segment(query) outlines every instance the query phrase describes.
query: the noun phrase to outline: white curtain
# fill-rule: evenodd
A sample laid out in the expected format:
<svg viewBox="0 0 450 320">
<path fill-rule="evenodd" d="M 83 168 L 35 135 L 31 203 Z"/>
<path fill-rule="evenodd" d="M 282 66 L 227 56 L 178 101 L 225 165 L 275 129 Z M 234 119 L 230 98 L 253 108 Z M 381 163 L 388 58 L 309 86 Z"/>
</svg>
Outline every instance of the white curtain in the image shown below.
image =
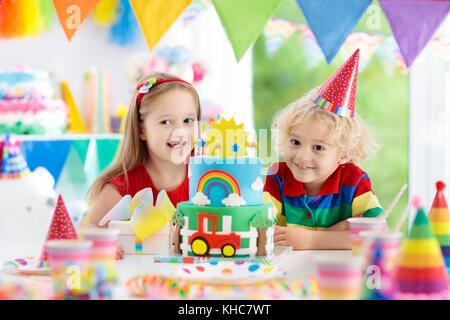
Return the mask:
<svg viewBox="0 0 450 320">
<path fill-rule="evenodd" d="M 435 183 L 440 180 L 446 183 L 445 195 L 450 201 L 450 77 L 450 73 L 445 71 L 443 64 L 433 51 L 430 45 L 426 46 L 413 65 L 410 71 L 410 84 L 409 163 L 409 180 L 410 184 L 409 193 L 410 197 L 417 195 L 422 197 L 426 212 L 430 210 L 436 191 Z M 450 17 L 447 18 L 435 35 L 443 35 L 450 36 Z M 416 213 L 414 209 L 410 211 L 409 226 L 411 226 Z"/>
</svg>

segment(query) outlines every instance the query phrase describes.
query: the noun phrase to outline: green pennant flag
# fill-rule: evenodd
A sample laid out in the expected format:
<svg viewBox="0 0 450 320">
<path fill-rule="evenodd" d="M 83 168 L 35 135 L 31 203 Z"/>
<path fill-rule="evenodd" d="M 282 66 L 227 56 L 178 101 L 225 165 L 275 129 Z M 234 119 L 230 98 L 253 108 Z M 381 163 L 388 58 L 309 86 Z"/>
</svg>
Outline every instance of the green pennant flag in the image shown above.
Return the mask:
<svg viewBox="0 0 450 320">
<path fill-rule="evenodd" d="M 99 175 L 100 174 L 98 157 L 97 148 L 97 144 L 95 139 L 91 138 L 84 163 L 84 172 L 86 176 L 87 180 L 90 185 L 94 182 Z"/>
<path fill-rule="evenodd" d="M 86 157 L 90 141 L 90 139 L 85 139 L 81 140 L 74 140 L 72 143 L 73 148 L 74 148 L 82 162 L 84 164 Z"/>
<path fill-rule="evenodd" d="M 273 15 L 284 0 L 213 0 L 213 3 L 220 18 L 223 26 L 226 31 L 233 48 L 237 61 L 241 59 L 250 46 L 254 43 L 263 30 L 266 23 Z"/>
<path fill-rule="evenodd" d="M 120 140 L 118 139 L 101 139 L 97 140 L 97 148 L 99 168 L 100 172 L 101 172 L 109 166 L 113 159 L 115 155 L 120 142 Z"/>
</svg>

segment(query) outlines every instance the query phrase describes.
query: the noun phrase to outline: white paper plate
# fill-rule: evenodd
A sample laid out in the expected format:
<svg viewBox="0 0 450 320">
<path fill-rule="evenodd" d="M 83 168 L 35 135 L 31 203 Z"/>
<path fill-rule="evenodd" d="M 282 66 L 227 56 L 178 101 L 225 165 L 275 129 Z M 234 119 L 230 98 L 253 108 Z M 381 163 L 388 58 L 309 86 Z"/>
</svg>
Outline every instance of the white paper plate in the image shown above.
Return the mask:
<svg viewBox="0 0 450 320">
<path fill-rule="evenodd" d="M 17 258 L 4 262 L 3 267 L 9 270 L 24 274 L 31 275 L 50 275 L 50 268 L 48 267 L 42 268 L 38 268 L 39 258 L 33 257 L 28 257 L 24 258 Z"/>
</svg>

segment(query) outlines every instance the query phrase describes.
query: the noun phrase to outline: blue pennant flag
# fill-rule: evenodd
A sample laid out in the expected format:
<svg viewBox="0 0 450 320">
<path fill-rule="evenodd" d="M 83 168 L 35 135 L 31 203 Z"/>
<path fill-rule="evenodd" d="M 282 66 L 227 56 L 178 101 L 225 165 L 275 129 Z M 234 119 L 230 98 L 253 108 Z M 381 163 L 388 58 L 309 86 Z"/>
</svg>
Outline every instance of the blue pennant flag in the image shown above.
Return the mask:
<svg viewBox="0 0 450 320">
<path fill-rule="evenodd" d="M 32 170 L 39 166 L 44 167 L 51 173 L 55 181 L 55 185 L 58 182 L 60 174 L 63 168 L 72 144 L 72 140 L 26 140 L 22 141 L 21 150 L 28 163 L 29 168 Z"/>
<path fill-rule="evenodd" d="M 296 0 L 304 15 L 329 65 L 350 33 L 351 33 L 364 13 L 373 0 L 313 0 Z"/>
</svg>

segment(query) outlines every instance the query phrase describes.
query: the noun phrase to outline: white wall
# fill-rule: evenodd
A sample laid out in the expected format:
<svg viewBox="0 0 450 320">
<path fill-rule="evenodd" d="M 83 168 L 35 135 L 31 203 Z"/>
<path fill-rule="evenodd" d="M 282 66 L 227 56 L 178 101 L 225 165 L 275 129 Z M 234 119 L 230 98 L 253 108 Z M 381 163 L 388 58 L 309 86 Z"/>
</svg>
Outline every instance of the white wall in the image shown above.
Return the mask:
<svg viewBox="0 0 450 320">
<path fill-rule="evenodd" d="M 410 71 L 410 90 L 409 165 L 409 197 L 419 195 L 423 199 L 426 212 L 428 212 L 432 204 L 436 191 L 435 185 L 436 181 L 441 180 L 445 182 L 447 186 L 444 193 L 450 202 L 450 77 L 450 73 L 446 73 L 442 63 L 433 51 L 429 44 L 417 58 Z M 450 17 L 447 18 L 435 35 L 450 35 Z M 416 211 L 411 209 L 409 222 L 411 226 Z"/>
<path fill-rule="evenodd" d="M 97 25 L 89 17 L 69 43 L 58 21 L 55 21 L 54 30 L 50 33 L 44 33 L 35 38 L 25 38 L 6 40 L 0 38 L 0 69 L 11 69 L 20 61 L 34 69 L 43 69 L 51 71 L 60 79 L 67 79 L 80 109 L 84 113 L 82 84 L 83 74 L 93 66 L 102 71 L 110 70 L 111 76 L 113 111 L 118 103 L 129 104 L 131 93 L 134 87 L 126 81 L 125 63 L 131 56 L 144 52 L 150 52 L 142 35 L 137 43 L 131 47 L 122 47 L 108 43 L 108 28 Z M 199 61 L 207 66 L 208 72 L 204 80 L 198 88 L 201 98 L 206 98 L 214 101 L 223 107 L 225 117 L 235 116 L 240 122 L 244 121 L 248 130 L 252 130 L 253 126 L 252 114 L 252 64 L 251 49 L 241 61 L 237 63 L 231 47 L 217 14 L 211 5 L 207 10 L 201 13 L 188 27 L 184 27 L 181 18 L 177 21 L 163 38 L 156 48 L 165 45 L 184 45 L 192 51 L 194 59 Z"/>
</svg>

